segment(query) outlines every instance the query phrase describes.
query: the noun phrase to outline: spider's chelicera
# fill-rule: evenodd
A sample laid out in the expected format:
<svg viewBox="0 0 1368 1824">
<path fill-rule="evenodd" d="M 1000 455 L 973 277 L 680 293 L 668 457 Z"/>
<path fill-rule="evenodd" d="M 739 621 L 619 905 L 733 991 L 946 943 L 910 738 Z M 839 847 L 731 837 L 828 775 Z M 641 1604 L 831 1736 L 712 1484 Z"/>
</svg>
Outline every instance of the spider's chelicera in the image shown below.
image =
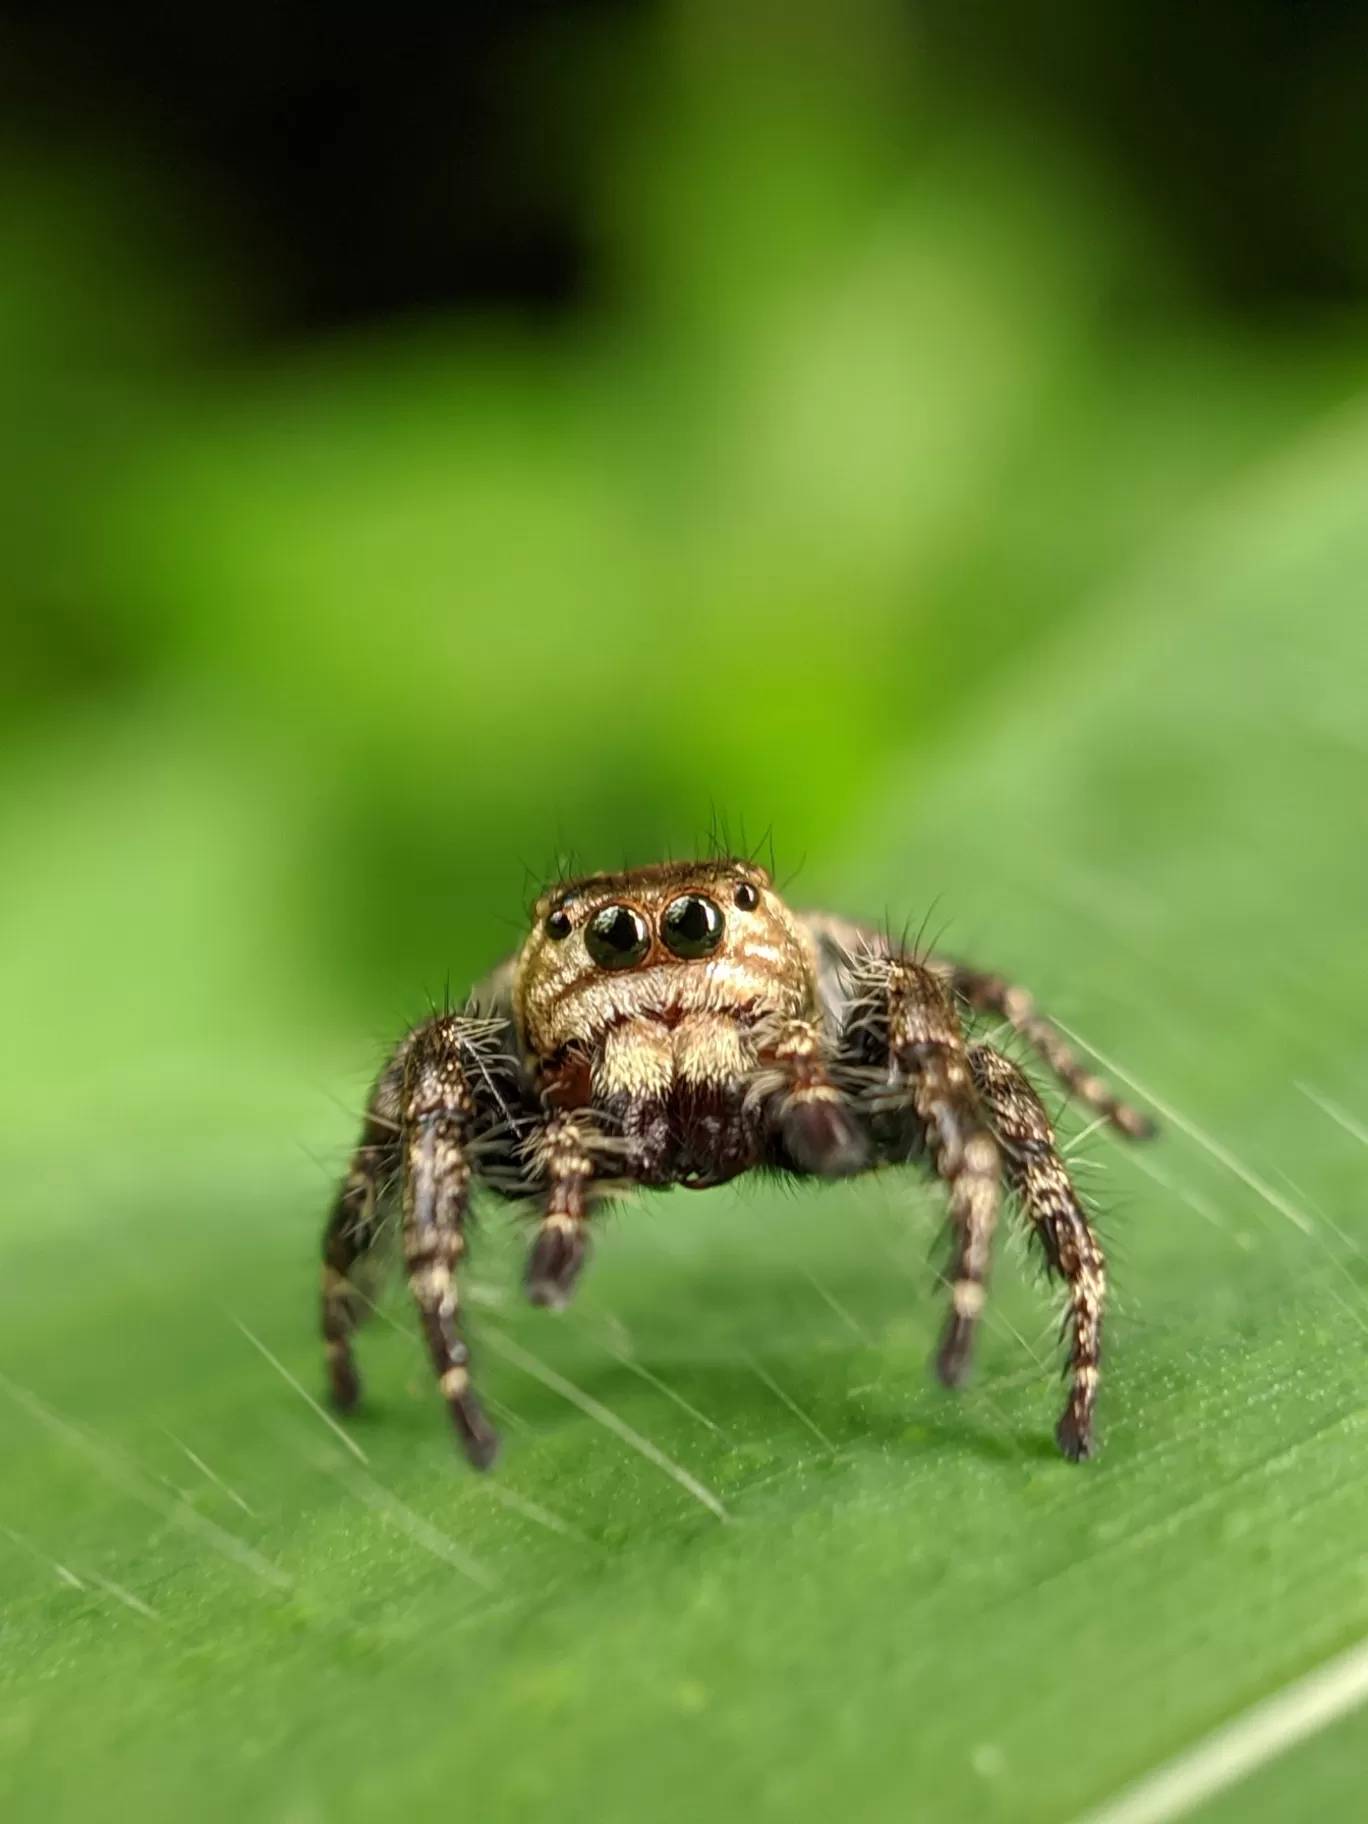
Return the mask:
<svg viewBox="0 0 1368 1824">
<path fill-rule="evenodd" d="M 357 1286 L 396 1190 L 401 1203 L 405 1267 L 439 1385 L 471 1463 L 487 1468 L 498 1445 L 471 1382 L 469 1353 L 460 1331 L 456 1280 L 473 1182 L 534 1208 L 540 1218 L 525 1281 L 535 1304 L 563 1306 L 586 1259 L 590 1218 L 606 1196 L 629 1187 L 712 1186 L 754 1169 L 828 1178 L 921 1160 L 946 1184 L 953 1239 L 949 1314 L 936 1362 L 942 1381 L 958 1385 L 967 1373 L 1004 1185 L 1067 1291 L 1071 1386 L 1055 1436 L 1070 1459 L 1091 1454 L 1106 1276 L 1102 1253 L 1059 1152 L 1042 1102 L 1019 1067 L 994 1046 L 969 1036 L 981 1017 L 1007 1024 L 1079 1098 L 1131 1138 L 1149 1133 L 1149 1123 L 1082 1068 L 1021 987 L 939 956 L 917 954 L 870 926 L 789 909 L 762 868 L 744 860 L 659 865 L 564 883 L 542 896 L 524 946 L 473 993 L 463 1012 L 436 1015 L 405 1036 L 376 1082 L 358 1149 L 324 1235 L 322 1318 L 334 1401 L 349 1410 L 361 1396 L 351 1337 L 368 1306 Z"/>
</svg>

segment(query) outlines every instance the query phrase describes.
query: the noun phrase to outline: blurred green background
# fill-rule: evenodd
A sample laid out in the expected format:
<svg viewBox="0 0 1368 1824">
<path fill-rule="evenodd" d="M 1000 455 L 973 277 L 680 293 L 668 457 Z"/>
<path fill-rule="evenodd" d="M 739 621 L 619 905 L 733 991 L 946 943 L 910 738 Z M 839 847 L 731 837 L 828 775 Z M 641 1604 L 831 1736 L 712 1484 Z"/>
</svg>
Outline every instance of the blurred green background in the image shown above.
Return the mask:
<svg viewBox="0 0 1368 1824">
<path fill-rule="evenodd" d="M 8 1816 L 376 1817 L 472 1802 L 475 1817 L 1070 1817 L 1368 1627 L 1362 1524 L 1364 971 L 1368 511 L 1368 32 L 1351 6 L 895 6 L 888 0 L 443 8 L 413 0 L 393 11 L 257 7 L 169 22 L 151 9 L 5 7 L 0 350 L 6 536 L 0 542 L 0 973 L 5 1011 L 0 1300 L 0 1787 Z M 384 1043 L 514 945 L 544 875 L 703 848 L 714 833 L 773 851 L 794 899 L 947 928 L 946 943 L 1020 975 L 1238 1161 L 1241 1179 L 1178 1130 L 1142 1160 L 1085 1141 L 1119 1288 L 1104 1464 L 1072 1478 L 1043 1451 L 1054 1396 L 1047 1300 L 1009 1261 L 979 1393 L 952 1407 L 927 1386 L 935 1202 L 906 1187 L 655 1200 L 612 1225 L 584 1308 L 556 1327 L 511 1305 L 516 1239 L 489 1223 L 475 1323 L 550 1362 L 721 1493 L 725 1531 L 585 1413 L 484 1347 L 511 1446 L 493 1497 L 455 1464 L 415 1359 L 390 1332 L 373 1337 L 367 1478 L 232 1320 L 316 1392 L 310 1262 L 329 1187 Z M 1362 1758 L 1325 1739 L 1321 1815 L 1347 1817 Z M 1325 1433 L 1299 1505 L 1251 1483 Z M 1275 1780 L 1230 1815 L 1293 1816 Z M 1058 1600 L 1075 1558 L 1096 1564 L 1076 1614 Z M 1085 1696 L 1099 1716 L 1079 1741 L 1056 1732 Z"/>
</svg>

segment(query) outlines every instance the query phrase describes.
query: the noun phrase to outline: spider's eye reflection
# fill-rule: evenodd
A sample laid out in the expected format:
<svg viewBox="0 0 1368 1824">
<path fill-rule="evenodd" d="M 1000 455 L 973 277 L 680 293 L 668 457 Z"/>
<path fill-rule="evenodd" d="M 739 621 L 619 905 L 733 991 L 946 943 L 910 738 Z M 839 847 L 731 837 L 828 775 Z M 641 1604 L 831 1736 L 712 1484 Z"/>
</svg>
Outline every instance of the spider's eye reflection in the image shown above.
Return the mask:
<svg viewBox="0 0 1368 1824">
<path fill-rule="evenodd" d="M 585 945 L 592 959 L 605 969 L 622 969 L 631 967 L 642 960 L 650 946 L 650 933 L 645 921 L 637 912 L 623 904 L 604 907 L 590 920 L 585 933 Z"/>
<path fill-rule="evenodd" d="M 723 932 L 723 915 L 713 900 L 700 895 L 687 895 L 674 900 L 667 908 L 661 922 L 661 933 L 663 940 L 672 953 L 683 959 L 701 958 L 718 948 Z"/>
<path fill-rule="evenodd" d="M 553 940 L 560 941 L 570 935 L 572 928 L 572 922 L 568 914 L 561 908 L 550 912 L 545 921 L 545 931 Z"/>
<path fill-rule="evenodd" d="M 733 895 L 734 903 L 738 909 L 747 911 L 755 909 L 759 902 L 759 893 L 757 888 L 749 882 L 741 882 L 735 887 Z"/>
</svg>

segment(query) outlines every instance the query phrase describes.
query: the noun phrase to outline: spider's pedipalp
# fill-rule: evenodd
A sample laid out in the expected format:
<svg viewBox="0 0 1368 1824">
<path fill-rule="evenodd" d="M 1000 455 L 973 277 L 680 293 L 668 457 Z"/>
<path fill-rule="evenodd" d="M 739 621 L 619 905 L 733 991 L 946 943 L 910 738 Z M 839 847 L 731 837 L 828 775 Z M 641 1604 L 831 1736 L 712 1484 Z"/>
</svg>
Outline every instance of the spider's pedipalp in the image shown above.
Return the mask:
<svg viewBox="0 0 1368 1824">
<path fill-rule="evenodd" d="M 595 1131 L 589 1122 L 568 1117 L 557 1117 L 533 1135 L 527 1146 L 537 1175 L 546 1185 L 546 1209 L 527 1263 L 524 1282 L 531 1303 L 556 1310 L 565 1308 L 588 1253 L 588 1218 L 590 1211 L 590 1189 L 596 1174 Z"/>
<path fill-rule="evenodd" d="M 762 1109 L 766 1125 L 777 1134 L 786 1159 L 803 1171 L 826 1177 L 850 1176 L 864 1170 L 870 1160 L 870 1145 L 853 1106 L 833 1079 L 828 1042 L 818 1021 L 800 1019 L 770 1023 L 756 1036 L 757 1066 L 747 1093 L 747 1102 Z"/>
</svg>

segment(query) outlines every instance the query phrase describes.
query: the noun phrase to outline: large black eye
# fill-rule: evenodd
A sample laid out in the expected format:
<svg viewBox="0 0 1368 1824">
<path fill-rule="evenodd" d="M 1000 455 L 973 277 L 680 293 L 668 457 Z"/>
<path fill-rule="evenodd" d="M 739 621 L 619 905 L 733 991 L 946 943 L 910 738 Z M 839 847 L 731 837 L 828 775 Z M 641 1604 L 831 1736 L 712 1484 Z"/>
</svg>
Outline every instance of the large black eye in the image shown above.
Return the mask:
<svg viewBox="0 0 1368 1824">
<path fill-rule="evenodd" d="M 667 907 L 662 922 L 662 937 L 667 946 L 676 956 L 686 959 L 700 958 L 713 952 L 721 942 L 724 921 L 721 911 L 713 901 L 700 895 L 686 895 L 675 900 Z"/>
<path fill-rule="evenodd" d="M 603 908 L 590 920 L 585 933 L 585 944 L 590 956 L 605 969 L 622 969 L 631 967 L 642 960 L 650 946 L 650 933 L 645 921 L 638 913 L 626 906 L 618 905 Z"/>
</svg>

